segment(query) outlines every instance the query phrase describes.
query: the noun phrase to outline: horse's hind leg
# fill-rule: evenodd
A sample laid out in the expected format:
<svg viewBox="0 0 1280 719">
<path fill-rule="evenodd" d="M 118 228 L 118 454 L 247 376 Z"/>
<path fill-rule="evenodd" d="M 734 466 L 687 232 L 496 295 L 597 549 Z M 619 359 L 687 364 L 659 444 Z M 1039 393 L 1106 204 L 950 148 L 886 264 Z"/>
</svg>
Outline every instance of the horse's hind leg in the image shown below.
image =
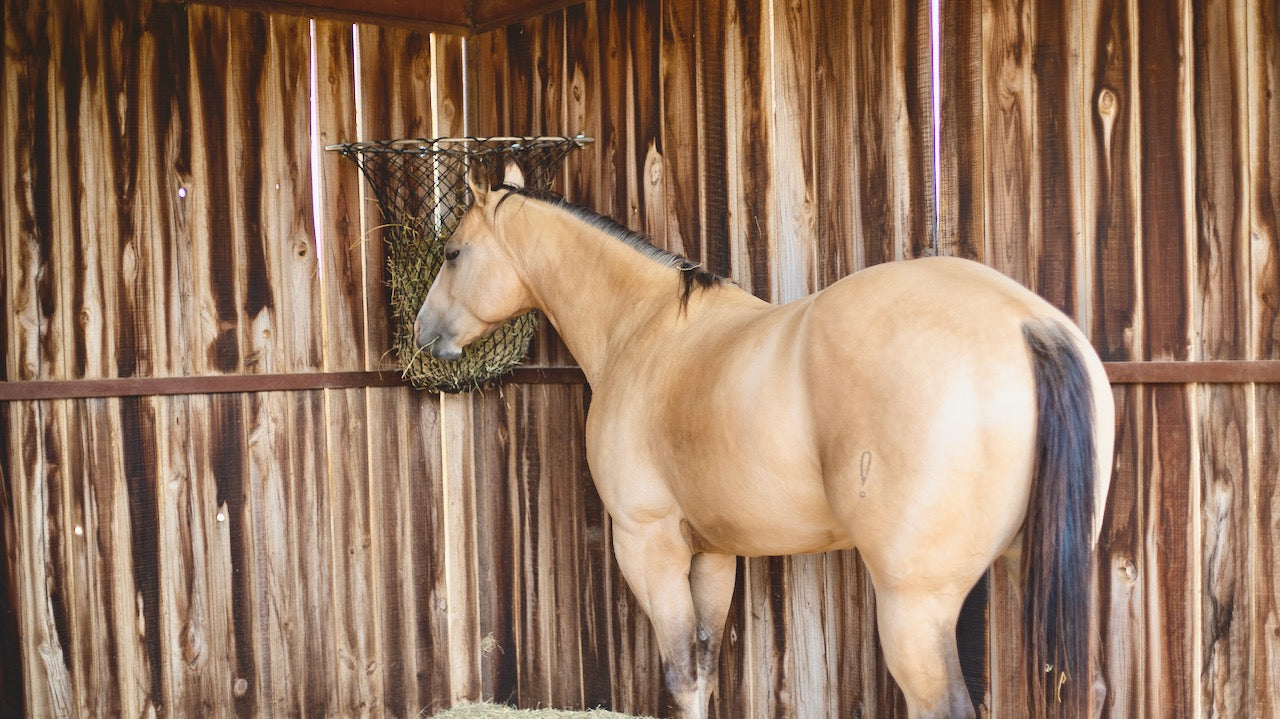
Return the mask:
<svg viewBox="0 0 1280 719">
<path fill-rule="evenodd" d="M 875 593 L 880 638 L 888 668 L 905 695 L 910 719 L 939 718 L 972 718 L 975 714 L 962 676 L 955 637 L 955 626 L 966 593 L 922 592 L 893 587 L 877 588 Z"/>
</svg>

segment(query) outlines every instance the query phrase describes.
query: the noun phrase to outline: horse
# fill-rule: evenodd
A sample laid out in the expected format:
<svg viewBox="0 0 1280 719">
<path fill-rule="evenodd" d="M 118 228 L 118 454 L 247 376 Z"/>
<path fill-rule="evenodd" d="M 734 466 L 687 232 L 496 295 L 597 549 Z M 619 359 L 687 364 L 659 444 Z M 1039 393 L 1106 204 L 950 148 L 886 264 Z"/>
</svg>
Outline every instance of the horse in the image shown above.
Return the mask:
<svg viewBox="0 0 1280 719">
<path fill-rule="evenodd" d="M 963 600 L 992 562 L 1004 553 L 1021 564 L 1030 716 L 1081 716 L 1087 705 L 1091 565 L 1108 491 L 1114 436 L 1114 402 L 1102 363 L 1077 325 L 1044 299 L 989 267 L 959 258 L 931 257 L 874 265 L 789 304 L 771 304 L 610 220 L 549 193 L 528 189 L 518 168 L 509 164 L 499 185 L 468 177 L 474 201 L 445 245 L 444 261 L 414 321 L 415 341 L 438 358 L 450 359 L 508 319 L 535 308 L 543 312 L 577 360 L 593 392 L 585 429 L 589 471 L 612 522 L 616 562 L 656 634 L 665 685 L 679 719 L 705 718 L 717 679 L 718 654 L 734 589 L 737 556 L 769 556 L 857 548 L 872 581 L 882 653 L 913 717 L 974 717 L 958 659 L 955 630 Z"/>
</svg>

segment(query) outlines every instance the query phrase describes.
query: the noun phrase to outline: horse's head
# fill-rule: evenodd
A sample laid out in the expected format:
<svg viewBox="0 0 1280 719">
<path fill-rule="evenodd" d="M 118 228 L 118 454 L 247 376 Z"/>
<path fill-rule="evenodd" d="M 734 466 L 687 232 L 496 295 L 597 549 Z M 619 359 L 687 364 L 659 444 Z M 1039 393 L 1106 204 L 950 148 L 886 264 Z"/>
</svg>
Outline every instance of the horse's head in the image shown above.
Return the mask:
<svg viewBox="0 0 1280 719">
<path fill-rule="evenodd" d="M 469 177 L 468 182 L 475 202 L 463 217 L 445 247 L 444 261 L 418 313 L 414 326 L 414 335 L 418 344 L 439 359 L 456 359 L 461 355 L 463 347 L 485 336 L 507 320 L 531 308 L 531 298 L 514 266 L 502 233 L 496 222 L 496 214 L 502 198 L 510 190 L 490 189 L 487 180 L 478 182 Z M 524 187 L 523 176 L 515 163 L 507 165 L 503 185 L 516 188 Z"/>
</svg>

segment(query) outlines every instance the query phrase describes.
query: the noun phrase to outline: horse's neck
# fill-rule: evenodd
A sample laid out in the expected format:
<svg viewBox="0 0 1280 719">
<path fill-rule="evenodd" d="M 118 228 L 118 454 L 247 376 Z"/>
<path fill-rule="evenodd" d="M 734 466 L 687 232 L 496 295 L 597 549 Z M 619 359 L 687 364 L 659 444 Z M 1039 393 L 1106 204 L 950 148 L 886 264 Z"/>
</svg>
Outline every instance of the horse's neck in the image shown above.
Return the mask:
<svg viewBox="0 0 1280 719">
<path fill-rule="evenodd" d="M 526 278 L 539 309 L 545 313 L 583 369 L 589 381 L 596 382 L 618 348 L 640 333 L 674 325 L 672 318 L 679 310 L 679 269 L 666 266 L 612 235 L 556 208 L 530 203 L 532 212 L 514 255 L 522 259 Z"/>
</svg>

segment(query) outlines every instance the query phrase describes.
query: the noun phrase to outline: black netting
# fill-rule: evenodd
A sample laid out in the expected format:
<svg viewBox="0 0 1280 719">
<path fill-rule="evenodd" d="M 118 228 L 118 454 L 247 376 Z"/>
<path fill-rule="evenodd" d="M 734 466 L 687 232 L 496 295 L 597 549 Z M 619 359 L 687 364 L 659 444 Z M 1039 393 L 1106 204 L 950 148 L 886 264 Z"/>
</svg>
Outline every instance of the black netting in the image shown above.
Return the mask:
<svg viewBox="0 0 1280 719">
<path fill-rule="evenodd" d="M 579 137 L 505 138 L 447 138 L 350 143 L 328 147 L 355 161 L 372 187 L 382 215 L 387 246 L 387 274 L 390 287 L 394 347 L 402 375 L 416 388 L 450 392 L 468 391 L 491 383 L 522 361 L 537 323 L 533 312 L 508 321 L 488 337 L 467 347 L 459 360 L 439 360 L 416 347 L 412 330 L 415 317 L 442 263 L 444 245 L 473 200 L 465 179 L 473 165 L 481 165 L 492 182 L 500 179 L 507 161 L 514 161 L 523 172 L 527 187 L 549 189 L 566 156 L 592 139 Z"/>
</svg>

